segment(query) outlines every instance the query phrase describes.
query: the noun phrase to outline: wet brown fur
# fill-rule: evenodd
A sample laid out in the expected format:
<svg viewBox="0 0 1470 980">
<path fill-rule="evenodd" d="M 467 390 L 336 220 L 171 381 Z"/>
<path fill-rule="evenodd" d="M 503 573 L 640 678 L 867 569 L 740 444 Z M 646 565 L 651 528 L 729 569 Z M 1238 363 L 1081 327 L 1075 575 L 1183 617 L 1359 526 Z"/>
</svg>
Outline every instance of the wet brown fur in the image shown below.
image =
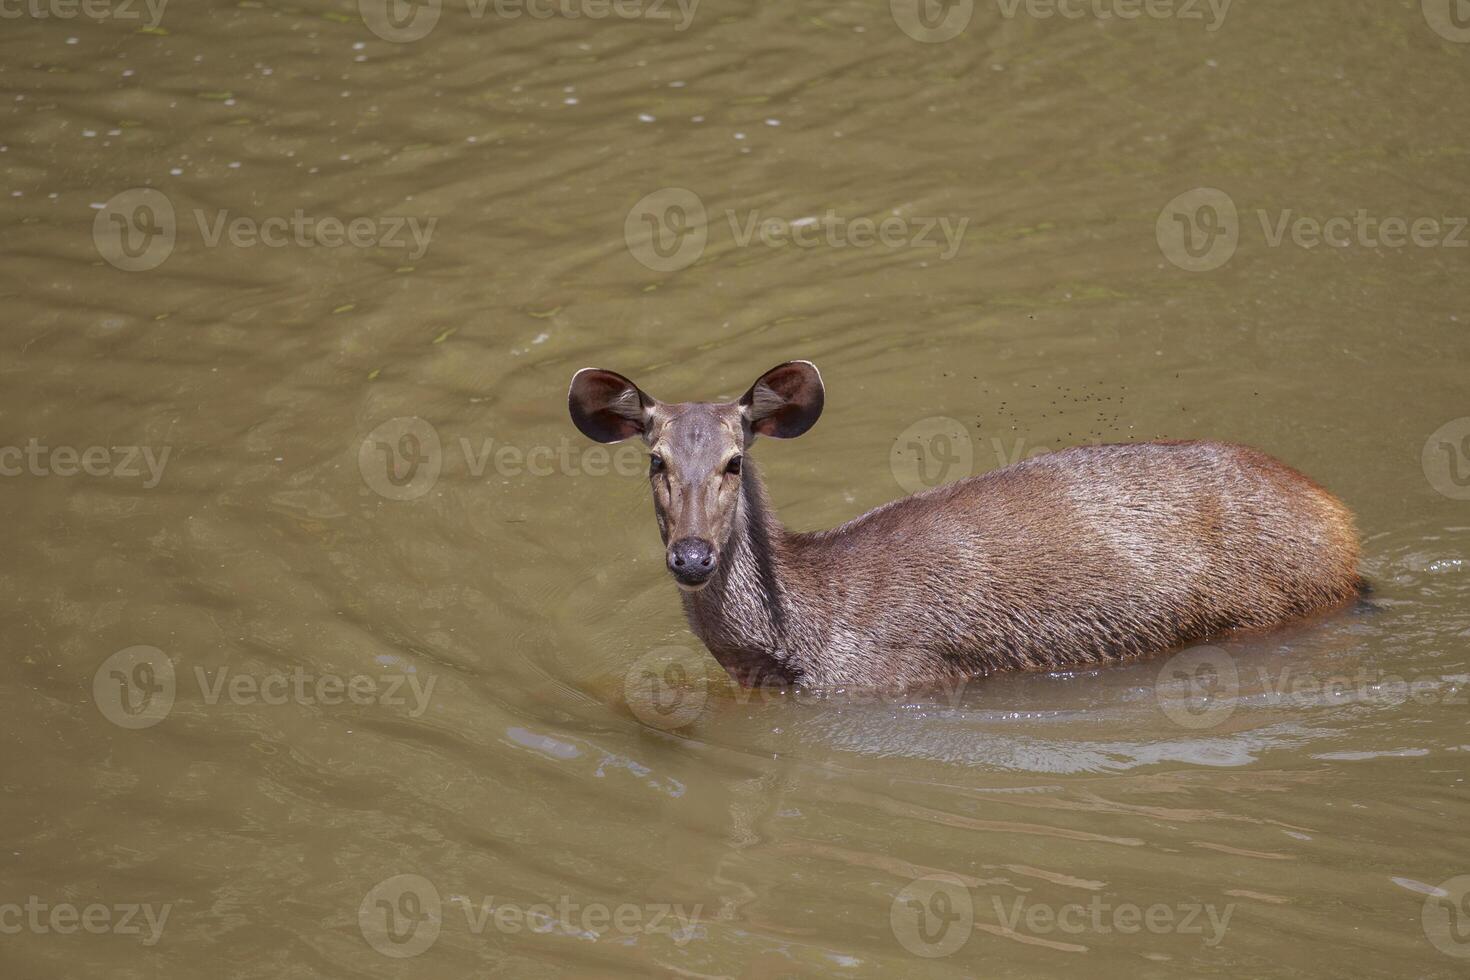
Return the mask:
<svg viewBox="0 0 1470 980">
<path fill-rule="evenodd" d="M 703 588 L 681 596 L 691 627 L 731 675 L 742 681 L 890 687 L 1011 670 L 1049 671 L 1104 664 L 1165 650 L 1237 629 L 1263 630 L 1342 604 L 1360 595 L 1357 534 L 1348 508 L 1312 480 L 1257 449 L 1219 442 L 1168 442 L 1080 447 L 1055 452 L 889 503 L 829 531 L 790 532 L 774 517 L 756 467 L 747 460 L 735 482 L 713 483 L 704 475 L 752 438 L 747 418 L 744 441 L 720 431 L 740 426 L 740 404 L 666 405 L 647 399 L 644 437 L 652 446 L 700 460 L 688 479 L 665 478 L 676 494 L 698 483 L 699 508 L 655 489 L 656 509 L 666 544 L 689 528 L 708 530 L 721 545 L 718 568 Z"/>
</svg>

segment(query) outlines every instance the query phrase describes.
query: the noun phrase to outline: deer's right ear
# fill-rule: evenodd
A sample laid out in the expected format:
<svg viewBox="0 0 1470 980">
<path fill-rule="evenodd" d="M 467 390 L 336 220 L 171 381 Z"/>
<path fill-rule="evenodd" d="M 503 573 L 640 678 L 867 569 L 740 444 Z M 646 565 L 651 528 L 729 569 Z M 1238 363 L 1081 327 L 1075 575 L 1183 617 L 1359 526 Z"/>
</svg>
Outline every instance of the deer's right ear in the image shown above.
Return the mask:
<svg viewBox="0 0 1470 980">
<path fill-rule="evenodd" d="M 568 394 L 569 412 L 574 423 L 583 434 L 600 443 L 614 443 L 645 433 L 651 408 L 656 403 L 628 379 L 614 372 L 591 368 L 585 368 L 574 374 Z"/>
</svg>

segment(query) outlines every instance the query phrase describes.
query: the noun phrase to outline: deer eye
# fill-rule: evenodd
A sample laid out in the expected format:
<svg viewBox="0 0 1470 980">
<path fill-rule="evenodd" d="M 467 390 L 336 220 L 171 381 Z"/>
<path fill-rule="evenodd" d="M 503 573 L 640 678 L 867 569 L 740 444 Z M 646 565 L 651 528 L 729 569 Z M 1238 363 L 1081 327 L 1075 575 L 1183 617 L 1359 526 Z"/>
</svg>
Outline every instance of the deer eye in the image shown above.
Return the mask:
<svg viewBox="0 0 1470 980">
<path fill-rule="evenodd" d="M 738 475 L 741 471 L 742 457 L 737 455 L 731 458 L 727 463 L 725 467 L 725 473 L 733 475 Z"/>
<path fill-rule="evenodd" d="M 665 467 L 665 460 L 660 456 L 655 454 L 650 456 L 650 463 L 649 467 L 650 475 L 656 474 L 662 472 Z"/>
</svg>

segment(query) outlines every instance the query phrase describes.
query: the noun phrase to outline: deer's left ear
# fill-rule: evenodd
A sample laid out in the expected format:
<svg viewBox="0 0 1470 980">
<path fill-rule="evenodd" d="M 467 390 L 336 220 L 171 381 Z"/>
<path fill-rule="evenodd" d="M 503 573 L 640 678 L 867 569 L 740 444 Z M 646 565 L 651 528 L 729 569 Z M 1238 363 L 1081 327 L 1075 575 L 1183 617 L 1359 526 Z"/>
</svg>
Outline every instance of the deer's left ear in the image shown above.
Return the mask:
<svg viewBox="0 0 1470 980">
<path fill-rule="evenodd" d="M 781 364 L 763 374 L 738 402 L 754 434 L 783 438 L 793 438 L 804 433 L 814 425 L 820 416 L 824 405 L 824 387 L 818 369 L 810 361 L 796 360 Z"/>
</svg>

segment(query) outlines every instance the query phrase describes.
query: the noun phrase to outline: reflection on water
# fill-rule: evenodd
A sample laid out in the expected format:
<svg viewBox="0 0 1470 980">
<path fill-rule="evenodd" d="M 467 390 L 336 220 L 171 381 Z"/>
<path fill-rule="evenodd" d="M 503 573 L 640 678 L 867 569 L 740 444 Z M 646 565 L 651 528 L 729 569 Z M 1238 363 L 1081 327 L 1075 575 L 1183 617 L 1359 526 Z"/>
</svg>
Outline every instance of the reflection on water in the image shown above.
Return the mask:
<svg viewBox="0 0 1470 980">
<path fill-rule="evenodd" d="M 65 5 L 53 0 L 4 10 L 0 168 L 10 336 L 0 394 L 0 584 L 8 597 L 0 954 L 12 976 L 745 976 L 1147 976 L 1461 975 L 1466 961 L 1470 434 L 1466 413 L 1465 87 L 1470 41 L 1452 4 L 1162 5 L 1137 18 L 1115 5 L 849 4 L 558 4 L 546 18 L 509 4 L 233 3 Z M 564 416 L 567 378 L 588 364 L 634 374 L 661 398 L 731 397 L 761 369 L 798 355 L 821 365 L 830 399 L 822 423 L 799 442 L 756 447 L 783 519 L 796 529 L 831 526 L 902 493 L 1079 442 L 1205 436 L 1258 444 L 1330 486 L 1360 514 L 1372 607 L 1113 669 L 1056 676 L 997 676 L 933 692 L 747 692 L 731 687 L 687 632 L 658 550 L 638 452 L 584 445 Z"/>
<path fill-rule="evenodd" d="M 1115 668 L 1070 674 L 998 676 L 955 683 L 942 691 L 771 692 L 742 690 L 718 677 L 710 683 L 725 700 L 700 704 L 724 724 L 736 718 L 750 726 L 737 729 L 739 739 L 760 739 L 766 726 L 790 725 L 803 742 L 876 757 L 930 759 L 960 766 L 1038 773 L 1075 773 L 1128 770 L 1170 761 L 1212 766 L 1245 766 L 1276 750 L 1313 758 L 1358 759 L 1461 750 L 1465 732 L 1454 728 L 1423 733 L 1427 744 L 1405 746 L 1399 733 L 1382 749 L 1337 750 L 1344 739 L 1366 746 L 1371 732 L 1403 732 L 1399 722 L 1431 710 L 1470 705 L 1470 672 L 1406 673 L 1391 660 L 1365 656 L 1364 649 L 1389 647 L 1413 625 L 1380 609 L 1366 608 L 1355 615 L 1372 617 L 1369 627 L 1355 621 L 1352 613 L 1334 614 L 1327 622 L 1297 627 L 1263 638 L 1237 638 Z M 681 728 L 698 716 L 671 712 Z"/>
</svg>

